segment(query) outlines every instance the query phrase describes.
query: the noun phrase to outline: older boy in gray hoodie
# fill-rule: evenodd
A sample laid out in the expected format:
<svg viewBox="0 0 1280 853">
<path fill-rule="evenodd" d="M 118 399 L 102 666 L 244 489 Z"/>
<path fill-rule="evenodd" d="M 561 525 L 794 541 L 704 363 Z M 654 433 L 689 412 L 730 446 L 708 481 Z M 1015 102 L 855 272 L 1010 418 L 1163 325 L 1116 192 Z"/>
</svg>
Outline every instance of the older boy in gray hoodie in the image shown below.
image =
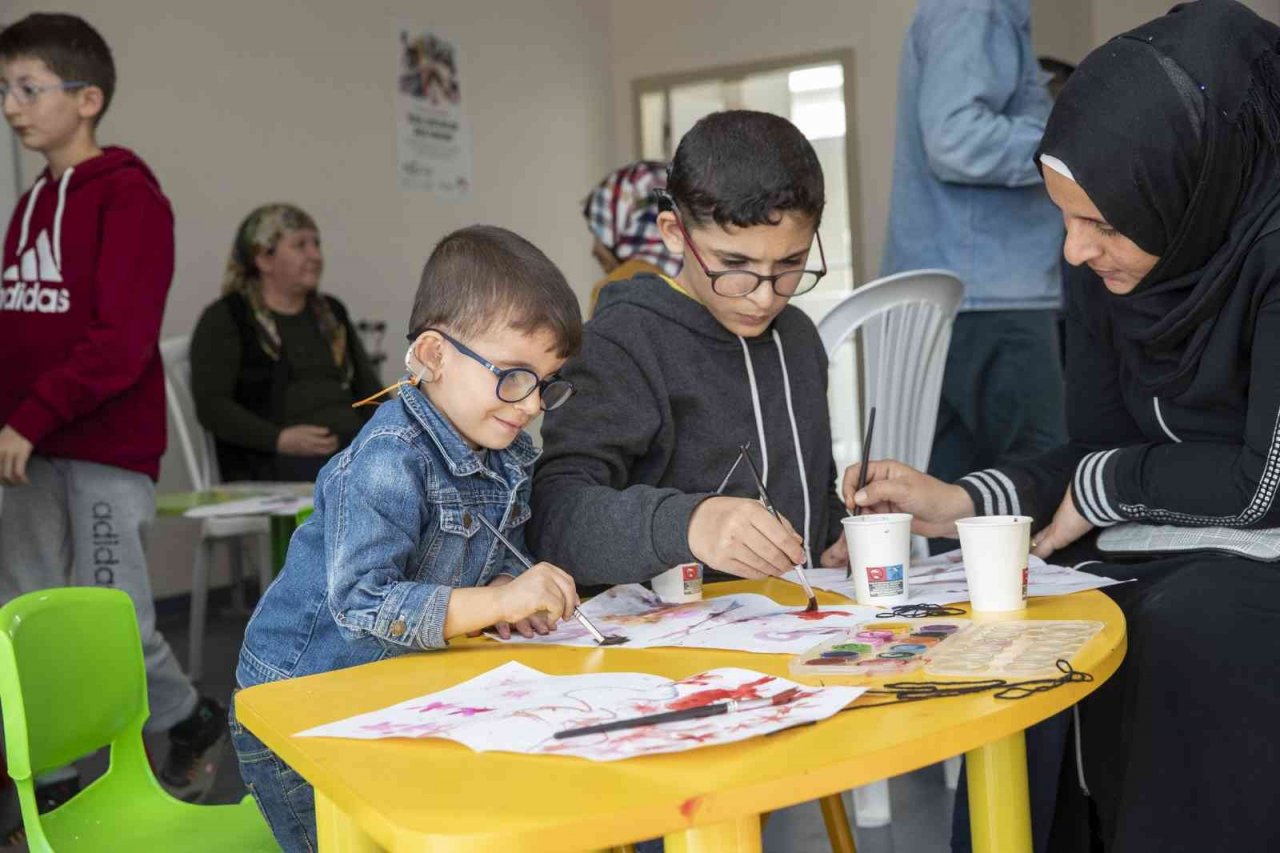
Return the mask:
<svg viewBox="0 0 1280 853">
<path fill-rule="evenodd" d="M 826 270 L 820 240 L 811 256 L 824 203 L 822 170 L 811 146 L 791 123 L 775 115 L 731 110 L 704 117 L 681 141 L 673 162 L 659 226 L 666 248 L 686 261 L 676 278 L 647 274 L 606 286 L 586 331 L 582 353 L 564 372 L 582 392 L 545 418 L 544 453 L 535 474 L 529 535 L 534 552 L 568 570 L 581 583 L 642 582 L 673 566 L 694 561 L 735 576 L 753 578 L 782 574 L 799 564 L 841 565 L 845 561 L 827 401 L 827 357 L 813 322 L 788 300 L 813 288 Z M 776 520 L 761 506 L 748 466 L 739 465 L 720 496 L 714 493 L 746 442 L 782 520 Z"/>
</svg>

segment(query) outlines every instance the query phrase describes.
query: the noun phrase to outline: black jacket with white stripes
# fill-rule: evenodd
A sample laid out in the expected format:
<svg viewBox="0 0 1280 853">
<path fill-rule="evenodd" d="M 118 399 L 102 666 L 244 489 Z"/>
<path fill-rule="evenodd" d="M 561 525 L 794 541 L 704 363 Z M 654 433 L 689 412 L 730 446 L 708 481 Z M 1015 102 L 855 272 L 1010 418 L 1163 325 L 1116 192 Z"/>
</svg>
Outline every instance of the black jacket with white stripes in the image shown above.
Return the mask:
<svg viewBox="0 0 1280 853">
<path fill-rule="evenodd" d="M 1280 478 L 1280 287 L 1268 287 L 1258 294 L 1250 328 L 1214 329 L 1225 345 L 1207 347 L 1196 383 L 1171 399 L 1154 395 L 1140 384 L 1121 359 L 1114 330 L 1085 316 L 1085 299 L 1077 289 L 1103 286 L 1093 274 L 1071 276 L 1067 294 L 1067 409 L 1069 444 L 1028 460 L 970 474 L 960 481 L 980 514 L 1022 514 L 1034 517 L 1033 530 L 1047 525 L 1070 485 L 1076 509 L 1092 524 L 1101 528 L 1124 521 L 1194 527 L 1280 528 L 1280 502 L 1275 501 Z M 1254 248 L 1280 257 L 1280 233 L 1264 236 Z M 1216 325 L 1229 324 L 1233 318 L 1220 315 Z"/>
</svg>

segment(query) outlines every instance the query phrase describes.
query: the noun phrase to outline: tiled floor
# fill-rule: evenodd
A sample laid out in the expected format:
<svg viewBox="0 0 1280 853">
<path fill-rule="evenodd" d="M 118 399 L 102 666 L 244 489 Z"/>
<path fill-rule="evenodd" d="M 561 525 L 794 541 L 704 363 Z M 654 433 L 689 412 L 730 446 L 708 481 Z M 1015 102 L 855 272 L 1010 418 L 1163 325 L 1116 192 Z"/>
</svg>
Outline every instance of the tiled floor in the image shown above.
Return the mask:
<svg viewBox="0 0 1280 853">
<path fill-rule="evenodd" d="M 941 766 L 924 769 L 891 781 L 893 821 L 889 827 L 856 830 L 859 853 L 943 853 L 948 847 L 952 794 L 945 788 Z M 774 812 L 763 835 L 765 853 L 826 853 L 830 848 L 816 802 Z M 225 614 L 210 618 L 205 649 L 205 678 L 200 690 L 224 703 L 229 699 L 233 685 L 234 664 L 244 626 L 244 618 Z M 228 749 L 216 779 L 210 802 L 225 803 L 238 801 L 246 793 L 237 771 L 233 753 Z M 187 624 L 185 615 L 161 617 L 160 625 L 181 661 L 186 659 Z M 16 800 L 8 787 L 0 804 L 0 826 L 8 828 L 17 817 Z M 82 778 L 90 778 L 105 767 L 105 756 L 96 756 L 81 762 Z M 149 739 L 153 755 L 162 756 L 167 745 L 164 735 Z M 846 793 L 846 806 L 852 816 L 852 807 Z"/>
</svg>

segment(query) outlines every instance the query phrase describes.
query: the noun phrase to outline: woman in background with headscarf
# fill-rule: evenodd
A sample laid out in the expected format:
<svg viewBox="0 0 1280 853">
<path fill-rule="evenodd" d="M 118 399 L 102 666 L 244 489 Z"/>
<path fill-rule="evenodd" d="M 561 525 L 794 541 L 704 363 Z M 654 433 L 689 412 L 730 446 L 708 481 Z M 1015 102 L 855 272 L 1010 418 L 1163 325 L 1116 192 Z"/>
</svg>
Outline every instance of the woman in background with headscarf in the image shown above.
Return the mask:
<svg viewBox="0 0 1280 853">
<path fill-rule="evenodd" d="M 380 383 L 341 302 L 318 290 L 323 263 L 318 230 L 311 216 L 290 204 L 268 204 L 253 210 L 238 228 L 224 278 L 222 298 L 205 309 L 193 335 L 191 345 L 192 389 L 200 422 L 215 436 L 220 470 L 223 480 L 312 481 L 330 456 L 351 441 L 373 409 L 352 409 L 352 403 L 378 390 Z"/>
<path fill-rule="evenodd" d="M 1069 443 L 1034 459 L 972 474 L 951 486 L 891 460 L 871 463 L 867 488 L 854 495 L 858 466 L 846 472 L 846 500 L 874 510 L 912 512 L 918 533 L 947 536 L 961 516 L 1014 513 L 1035 517 L 1034 553 L 1067 566 L 1092 560 L 1086 571 L 1136 581 L 1107 588 L 1127 619 L 1128 653 L 1118 673 L 1079 706 L 1080 769 L 1060 739 L 1052 756 L 1044 739 L 1028 739 L 1049 775 L 1032 779 L 1032 795 L 1060 779 L 1056 815 L 1033 817 L 1037 840 L 1056 850 L 1088 824 L 1070 802 L 1086 784 L 1100 818 L 1102 842 L 1109 851 L 1280 850 L 1280 815 L 1274 807 L 1280 768 L 1277 730 L 1280 711 L 1280 552 L 1280 163 L 1280 29 L 1232 0 L 1199 0 L 1112 40 L 1090 54 L 1066 83 L 1049 118 L 1038 156 L 1048 192 L 1067 223 L 1064 256 L 1074 267 L 1067 285 L 1067 406 Z"/>
<path fill-rule="evenodd" d="M 640 161 L 623 167 L 607 175 L 586 199 L 583 212 L 594 238 L 592 253 L 607 276 L 592 288 L 588 317 L 593 312 L 600 290 L 607 284 L 632 278 L 642 273 L 677 275 L 683 260 L 667 251 L 657 228 L 658 204 L 654 191 L 665 187 L 668 167 L 664 162 Z"/>
</svg>

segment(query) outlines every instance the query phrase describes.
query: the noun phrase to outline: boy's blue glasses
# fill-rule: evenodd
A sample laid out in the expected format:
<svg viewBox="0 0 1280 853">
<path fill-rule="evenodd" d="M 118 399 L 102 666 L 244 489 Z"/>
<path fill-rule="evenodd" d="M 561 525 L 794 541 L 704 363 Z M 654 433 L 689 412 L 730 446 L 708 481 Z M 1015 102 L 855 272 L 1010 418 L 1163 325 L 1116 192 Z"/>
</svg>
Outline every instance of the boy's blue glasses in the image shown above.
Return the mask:
<svg viewBox="0 0 1280 853">
<path fill-rule="evenodd" d="M 540 391 L 540 404 L 543 411 L 551 411 L 561 406 L 571 397 L 575 390 L 573 383 L 555 374 L 544 380 L 529 368 L 517 368 L 501 369 L 442 330 L 429 327 L 421 331 L 433 331 L 440 335 L 462 354 L 478 362 L 498 378 L 496 394 L 500 400 L 510 403 L 517 403 L 527 398 L 536 390 Z M 409 340 L 415 340 L 419 335 L 410 335 Z"/>
</svg>

